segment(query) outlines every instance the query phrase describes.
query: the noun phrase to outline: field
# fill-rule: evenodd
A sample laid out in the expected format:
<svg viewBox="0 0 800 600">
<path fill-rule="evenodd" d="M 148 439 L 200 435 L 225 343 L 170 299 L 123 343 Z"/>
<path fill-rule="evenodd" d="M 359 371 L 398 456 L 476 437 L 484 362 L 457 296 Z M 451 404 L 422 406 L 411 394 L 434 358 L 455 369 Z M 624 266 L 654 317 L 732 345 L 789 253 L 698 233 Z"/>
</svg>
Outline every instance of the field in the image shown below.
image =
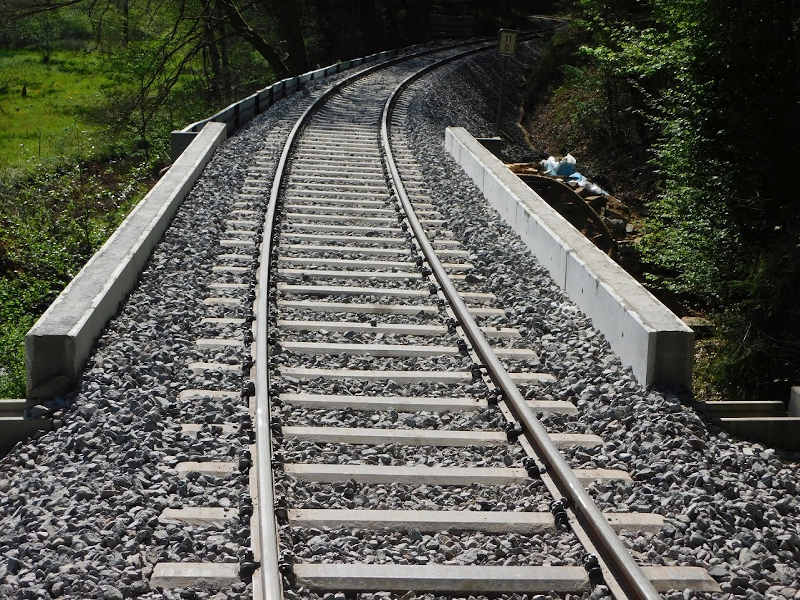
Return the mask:
<svg viewBox="0 0 800 600">
<path fill-rule="evenodd" d="M 94 155 L 103 137 L 99 135 L 102 125 L 89 119 L 88 110 L 99 105 L 102 100 L 101 86 L 106 82 L 99 56 L 81 51 L 55 51 L 47 63 L 43 62 L 42 53 L 23 50 L 0 50 L 0 177 L 15 179 L 33 172 L 41 165 L 61 163 Z"/>
</svg>

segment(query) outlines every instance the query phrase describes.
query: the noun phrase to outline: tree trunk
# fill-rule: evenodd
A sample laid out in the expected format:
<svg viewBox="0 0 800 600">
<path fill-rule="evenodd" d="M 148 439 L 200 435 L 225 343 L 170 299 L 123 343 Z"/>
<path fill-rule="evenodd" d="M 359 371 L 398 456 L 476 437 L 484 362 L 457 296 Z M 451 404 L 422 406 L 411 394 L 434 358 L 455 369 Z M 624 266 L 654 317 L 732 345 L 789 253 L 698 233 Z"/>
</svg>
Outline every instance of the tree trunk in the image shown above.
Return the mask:
<svg viewBox="0 0 800 600">
<path fill-rule="evenodd" d="M 266 42 L 263 37 L 256 32 L 244 19 L 236 4 L 233 0 L 220 0 L 232 27 L 262 55 L 272 69 L 278 79 L 289 77 L 289 71 L 281 60 L 275 49 Z"/>
<path fill-rule="evenodd" d="M 380 49 L 382 36 L 382 31 L 377 17 L 374 0 L 357 0 L 358 18 L 364 44 L 364 53 L 368 54 Z"/>
<path fill-rule="evenodd" d="M 275 0 L 274 4 L 280 36 L 287 41 L 288 61 L 288 67 L 292 74 L 299 74 L 308 70 L 308 64 L 305 46 L 300 25 L 300 6 L 298 0 Z"/>
<path fill-rule="evenodd" d="M 317 50 L 311 58 L 312 62 L 320 62 L 324 64 L 339 59 L 350 58 L 346 49 L 342 48 L 339 42 L 339 35 L 340 29 L 337 15 L 341 11 L 341 7 L 333 7 L 329 0 L 314 0 L 311 11 L 315 18 L 320 40 Z"/>
<path fill-rule="evenodd" d="M 226 22 L 221 18 L 222 16 L 219 6 L 219 2 L 215 2 L 220 24 L 220 28 L 219 51 L 221 63 L 221 86 L 224 97 L 228 100 L 232 95 L 231 70 L 230 66 L 228 39 L 226 27 Z"/>
<path fill-rule="evenodd" d="M 122 31 L 123 43 L 126 48 L 130 40 L 129 33 L 129 0 L 122 0 L 122 14 L 123 18 L 122 23 Z"/>
<path fill-rule="evenodd" d="M 205 5 L 205 10 L 203 16 L 203 24 L 205 41 L 212 73 L 210 84 L 212 94 L 217 98 L 222 98 L 221 88 L 222 78 L 220 56 L 214 33 L 214 27 L 212 21 L 212 9 L 211 0 L 206 0 Z"/>
</svg>

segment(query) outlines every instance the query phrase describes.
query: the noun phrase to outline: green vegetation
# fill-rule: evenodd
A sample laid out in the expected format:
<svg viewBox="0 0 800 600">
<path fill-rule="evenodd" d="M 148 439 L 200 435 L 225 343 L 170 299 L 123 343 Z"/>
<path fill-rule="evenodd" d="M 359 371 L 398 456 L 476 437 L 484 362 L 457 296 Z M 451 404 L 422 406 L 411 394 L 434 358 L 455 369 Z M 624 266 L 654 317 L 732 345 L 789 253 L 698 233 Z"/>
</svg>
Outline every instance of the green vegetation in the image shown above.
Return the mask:
<svg viewBox="0 0 800 600">
<path fill-rule="evenodd" d="M 32 173 L 43 164 L 61 164 L 95 155 L 103 144 L 102 125 L 89 117 L 87 110 L 103 102 L 101 87 L 107 81 L 97 56 L 82 52 L 65 50 L 53 52 L 48 63 L 43 62 L 40 53 L 28 50 L 1 50 L 0 55 L 0 164 L 4 170 L 3 179 L 18 178 Z"/>
<path fill-rule="evenodd" d="M 733 4 L 716 0 L 663 0 L 629 1 L 579 0 L 569 39 L 569 62 L 554 93 L 556 120 L 569 124 L 568 130 L 581 136 L 592 155 L 607 154 L 606 166 L 613 166 L 622 179 L 636 180 L 645 200 L 645 232 L 638 245 L 645 284 L 669 303 L 712 316 L 718 325 L 718 339 L 703 346 L 701 386 L 735 399 L 785 399 L 789 385 L 800 382 L 800 215 L 791 179 L 800 144 L 800 14 L 791 0 Z M 566 145 L 576 141 L 566 134 L 561 139 Z"/>
<path fill-rule="evenodd" d="M 23 341 L 25 333 L 54 298 L 110 234 L 152 182 L 147 164 L 135 161 L 109 161 L 104 163 L 82 163 L 60 172 L 41 171 L 22 182 L 0 190 L 0 343 L 0 398 L 24 395 Z"/>
<path fill-rule="evenodd" d="M 7 0 L 0 4 L 0 95 L 0 397 L 24 395 L 23 341 L 25 332 L 119 223 L 169 161 L 169 132 L 202 118 L 276 80 L 344 59 L 430 39 L 429 3 L 422 0 L 392 1 L 263 0 L 247 3 L 234 0 Z M 502 10 L 471 2 L 477 31 L 496 31 L 497 20 L 522 1 L 506 3 Z"/>
</svg>

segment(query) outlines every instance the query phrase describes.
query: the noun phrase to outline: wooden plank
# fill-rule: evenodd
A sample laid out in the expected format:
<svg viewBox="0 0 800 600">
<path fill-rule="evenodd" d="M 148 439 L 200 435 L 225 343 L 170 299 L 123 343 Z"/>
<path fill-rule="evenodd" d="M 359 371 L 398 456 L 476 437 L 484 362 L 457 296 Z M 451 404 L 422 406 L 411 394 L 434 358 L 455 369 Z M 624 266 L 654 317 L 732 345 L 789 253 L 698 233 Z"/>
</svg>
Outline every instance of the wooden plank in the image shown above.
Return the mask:
<svg viewBox="0 0 800 600">
<path fill-rule="evenodd" d="M 241 364 L 237 364 L 214 362 L 205 362 L 199 361 L 195 362 L 189 362 L 189 369 L 197 373 L 204 371 L 237 372 L 241 372 L 242 367 Z"/>
<path fill-rule="evenodd" d="M 344 321 L 315 321 L 293 320 L 278 320 L 276 324 L 279 329 L 290 331 L 350 332 L 361 333 L 407 335 L 422 336 L 442 336 L 448 334 L 445 326 L 410 324 L 379 323 Z"/>
<path fill-rule="evenodd" d="M 225 477 L 229 476 L 237 471 L 238 467 L 237 463 L 226 461 L 214 461 L 200 462 L 189 461 L 177 463 L 175 467 L 175 471 L 180 477 L 189 473 L 200 473 L 208 476 L 221 477 Z"/>
<path fill-rule="evenodd" d="M 249 285 L 244 283 L 213 282 L 208 284 L 208 287 L 212 289 L 225 290 L 245 290 L 249 288 Z"/>
<path fill-rule="evenodd" d="M 325 222 L 347 222 L 382 225 L 391 225 L 397 223 L 396 218 L 382 217 L 371 217 L 352 215 L 330 215 L 305 212 L 285 212 L 285 219 L 288 221 Z"/>
<path fill-rule="evenodd" d="M 603 445 L 603 440 L 599 436 L 591 434 L 563 433 L 550 433 L 549 436 L 554 445 L 558 448 L 564 448 L 576 446 L 587 447 L 595 447 Z"/>
<path fill-rule="evenodd" d="M 280 371 L 281 377 L 290 377 L 301 380 L 313 379 L 317 377 L 336 380 L 345 379 L 359 379 L 369 381 L 390 379 L 396 383 L 429 383 L 462 384 L 473 382 L 471 372 L 443 371 L 394 371 L 339 369 L 328 369 L 293 367 L 281 367 Z"/>
<path fill-rule="evenodd" d="M 303 190 L 326 191 L 330 190 L 336 193 L 342 189 L 343 185 L 331 183 L 302 181 L 296 181 L 294 177 L 290 183 L 290 190 L 294 191 Z M 352 190 L 357 191 L 372 192 L 379 194 L 388 195 L 389 191 L 386 185 L 377 185 L 373 182 L 367 183 L 363 183 L 352 180 L 346 183 L 346 187 Z"/>
<path fill-rule="evenodd" d="M 415 429 L 389 429 L 330 427 L 284 426 L 282 430 L 284 437 L 311 441 L 337 443 L 374 445 L 387 444 L 396 444 L 414 446 L 439 446 L 446 447 L 489 446 L 504 445 L 508 444 L 505 432 L 476 430 L 470 431 L 462 431 Z"/>
<path fill-rule="evenodd" d="M 215 349 L 237 347 L 243 347 L 244 343 L 241 339 L 217 338 L 202 338 L 195 341 L 197 347 L 203 349 Z"/>
<path fill-rule="evenodd" d="M 361 464 L 351 465 L 296 463 L 288 463 L 284 465 L 285 473 L 299 480 L 332 483 L 352 480 L 360 483 L 377 484 L 399 483 L 401 484 L 454 486 L 478 484 L 483 485 L 506 485 L 530 481 L 527 472 L 521 468 L 495 467 L 457 467 L 367 465 Z"/>
<path fill-rule="evenodd" d="M 355 215 L 369 216 L 390 215 L 394 215 L 395 211 L 391 209 L 366 207 L 350 207 L 322 205 L 304 204 L 286 204 L 284 208 L 288 211 L 311 211 L 315 214 Z M 289 201 L 295 201 L 292 197 Z"/>
<path fill-rule="evenodd" d="M 643 566 L 642 570 L 645 576 L 650 580 L 657 591 L 662 592 L 673 590 L 683 590 L 688 589 L 693 591 L 714 592 L 722 592 L 719 584 L 711 578 L 706 569 L 698 567 L 674 566 Z"/>
<path fill-rule="evenodd" d="M 308 310 L 312 312 L 335 313 L 378 314 L 391 314 L 414 315 L 421 313 L 433 315 L 438 313 L 438 307 L 429 305 L 416 305 L 369 303 L 343 303 L 310 301 L 304 300 L 300 301 L 278 300 L 276 304 L 280 307 Z"/>
<path fill-rule="evenodd" d="M 203 300 L 203 304 L 209 306 L 239 306 L 243 300 L 238 297 L 210 297 Z"/>
<path fill-rule="evenodd" d="M 226 588 L 241 581 L 239 574 L 239 563 L 190 562 L 168 563 L 161 563 L 155 565 L 150 580 L 150 588 L 182 588 L 191 587 Z"/>
<path fill-rule="evenodd" d="M 309 253 L 326 253 L 355 254 L 371 256 L 384 256 L 407 255 L 411 254 L 407 248 L 402 247 L 392 248 L 364 247 L 360 246 L 343 246 L 299 244 L 281 244 L 280 251 L 289 251 Z"/>
<path fill-rule="evenodd" d="M 387 271 L 391 269 L 414 269 L 414 263 L 407 260 L 368 260 L 352 258 L 330 258 L 299 256 L 290 256 L 282 255 L 278 257 L 278 261 L 298 265 L 321 267 L 337 267 L 341 269 L 352 268 L 368 268 L 381 269 Z M 461 262 L 462 263 L 442 263 L 443 267 L 449 271 L 457 272 L 464 271 L 469 271 L 475 268 L 474 264 Z M 247 267 L 235 267 L 239 269 L 247 269 Z"/>
<path fill-rule="evenodd" d="M 283 225 L 288 228 L 301 230 L 322 231 L 349 233 L 366 233 L 373 232 L 381 234 L 402 234 L 402 229 L 395 227 L 370 227 L 351 225 L 320 224 L 298 223 L 284 223 Z"/>
<path fill-rule="evenodd" d="M 604 515 L 610 526 L 616 531 L 637 531 L 643 533 L 656 533 L 663 527 L 664 519 L 662 515 L 651 513 L 611 513 L 605 512 Z"/>
<path fill-rule="evenodd" d="M 406 246 L 410 245 L 407 239 L 401 237 L 369 236 L 317 234 L 313 234 L 289 232 L 282 232 L 281 237 L 285 239 L 329 242 L 368 243 L 382 244 L 386 246 Z M 458 246 L 459 242 L 455 240 L 442 239 L 433 241 L 434 246 L 439 247 L 449 247 Z"/>
<path fill-rule="evenodd" d="M 289 331 L 324 331 L 403 335 L 424 336 L 442 336 L 447 334 L 447 328 L 443 326 L 431 325 L 385 323 L 371 322 L 341 321 L 286 320 L 277 320 L 277 328 Z M 520 337 L 519 330 L 508 328 L 481 327 L 487 338 L 505 338 Z"/>
<path fill-rule="evenodd" d="M 258 227 L 259 223 L 257 221 L 249 220 L 233 219 L 235 220 L 226 220 L 225 223 L 228 226 L 232 226 L 236 227 L 240 226 L 247 227 Z"/>
<path fill-rule="evenodd" d="M 317 342 L 301 342 L 287 341 L 280 343 L 284 350 L 304 354 L 332 354 L 361 355 L 381 357 L 418 357 L 448 355 L 453 356 L 461 353 L 456 346 L 399 344 L 360 344 Z M 532 350 L 522 349 L 494 348 L 495 354 L 501 358 L 526 359 L 538 361 L 538 356 Z M 216 340 L 206 340 L 211 344 Z"/>
<path fill-rule="evenodd" d="M 406 412 L 426 411 L 433 412 L 466 411 L 481 410 L 487 408 L 487 402 L 482 399 L 447 397 L 424 397 L 324 395 L 301 393 L 284 393 L 279 396 L 282 401 L 288 404 L 309 408 L 332 409 L 348 409 L 369 411 L 376 410 L 396 410 Z"/>
<path fill-rule="evenodd" d="M 431 296 L 428 290 L 382 287 L 338 286 L 304 285 L 277 283 L 278 291 L 289 294 L 321 296 L 334 295 L 356 296 L 365 295 L 398 298 L 427 298 Z M 493 293 L 472 292 L 460 292 L 462 299 L 478 302 L 493 302 L 496 298 Z"/>
<path fill-rule="evenodd" d="M 404 247 L 390 248 L 383 248 L 362 246 L 294 244 L 281 244 L 281 251 L 289 251 L 313 253 L 325 253 L 358 254 L 376 256 L 410 255 L 409 249 Z M 446 256 L 453 257 L 468 257 L 470 253 L 464 250 L 446 249 L 437 250 L 437 256 L 442 257 Z"/>
<path fill-rule="evenodd" d="M 398 383 L 430 383 L 463 384 L 472 382 L 472 372 L 456 371 L 400 371 L 378 370 L 330 369 L 290 367 L 281 367 L 281 376 L 299 379 L 313 379 L 318 377 L 338 380 L 343 379 L 358 379 L 370 381 L 388 379 L 392 380 Z M 552 375 L 539 373 L 522 373 L 510 372 L 510 376 L 515 383 L 525 384 L 546 383 L 556 381 Z"/>
<path fill-rule="evenodd" d="M 174 508 L 165 508 L 159 516 L 159 522 L 164 523 L 197 525 L 206 526 L 211 525 L 222 526 L 234 519 L 238 516 L 238 510 L 229 508 L 202 506 L 194 506 L 196 507 Z"/>
<path fill-rule="evenodd" d="M 244 324 L 244 319 L 239 318 L 217 317 L 209 317 L 201 319 L 201 324 L 210 325 L 240 325 Z"/>
<path fill-rule="evenodd" d="M 237 432 L 239 428 L 235 425 L 228 423 L 215 424 L 199 423 L 183 423 L 180 425 L 182 433 L 193 436 L 204 430 L 207 432 L 213 432 L 212 426 L 220 433 L 228 434 Z"/>
<path fill-rule="evenodd" d="M 399 510 L 296 509 L 290 509 L 287 514 L 291 525 L 318 529 L 325 528 L 348 528 L 413 530 L 430 532 L 452 530 L 480 531 L 494 533 L 536 533 L 553 530 L 555 528 L 553 514 L 545 512 L 509 512 L 463 511 Z"/>
<path fill-rule="evenodd" d="M 217 255 L 218 260 L 239 260 L 247 262 L 252 262 L 253 258 L 252 255 L 246 254 L 225 253 Z"/>
<path fill-rule="evenodd" d="M 286 341 L 280 343 L 282 348 L 287 351 L 302 354 L 329 354 L 362 355 L 380 357 L 426 357 L 444 355 L 454 356 L 459 354 L 458 348 L 454 346 L 426 345 L 380 344 L 358 344 L 314 342 L 298 342 Z"/>
<path fill-rule="evenodd" d="M 382 200 L 356 199 L 338 198 L 306 197 L 295 195 L 290 199 L 293 204 L 309 205 L 330 206 L 353 207 L 372 207 L 379 208 L 384 207 L 388 204 Z"/>
<path fill-rule="evenodd" d="M 240 397 L 240 391 L 217 390 L 201 389 L 187 389 L 180 392 L 178 395 L 178 400 L 190 400 L 215 399 L 228 400 L 238 398 Z"/>
<path fill-rule="evenodd" d="M 349 428 L 333 427 L 287 426 L 283 428 L 283 435 L 287 438 L 291 438 L 322 442 L 372 445 L 391 444 L 418 446 L 449 446 L 456 447 L 508 445 L 507 437 L 504 432 L 475 430 L 467 431 L 412 429 Z M 560 448 L 572 446 L 590 447 L 603 444 L 598 436 L 579 434 L 550 433 L 550 439 Z"/>
<path fill-rule="evenodd" d="M 314 222 L 341 222 L 370 223 L 388 225 L 394 224 L 398 221 L 394 218 L 370 217 L 365 217 L 345 215 L 321 215 L 310 213 L 286 212 L 284 218 L 294 220 L 302 220 Z M 445 225 L 446 221 L 439 219 L 419 219 L 421 225 L 436 226 L 440 226 Z"/>
<path fill-rule="evenodd" d="M 531 481 L 525 469 L 509 467 L 457 467 L 372 465 L 358 464 L 352 465 L 297 463 L 288 463 L 284 465 L 284 472 L 302 481 L 312 481 L 330 483 L 353 480 L 360 483 L 375 484 L 397 483 L 415 485 L 468 486 L 473 484 L 486 485 L 506 485 Z M 629 474 L 621 470 L 607 469 L 573 469 L 573 473 L 579 481 L 585 484 L 595 481 L 631 481 Z"/>
<path fill-rule="evenodd" d="M 417 272 L 383 271 L 357 271 L 335 270 L 313 269 L 301 269 L 279 268 L 277 271 L 280 276 L 292 278 L 327 279 L 362 279 L 380 281 L 389 281 L 418 280 L 422 279 L 421 273 Z"/>
<path fill-rule="evenodd" d="M 293 566 L 295 577 L 299 585 L 312 589 L 337 590 L 354 590 L 367 592 L 384 591 L 449 592 L 487 593 L 516 592 L 527 593 L 544 592 L 579 592 L 588 588 L 588 575 L 582 567 L 544 566 L 477 566 L 432 564 L 420 565 L 374 564 L 318 564 L 300 563 Z"/>
</svg>

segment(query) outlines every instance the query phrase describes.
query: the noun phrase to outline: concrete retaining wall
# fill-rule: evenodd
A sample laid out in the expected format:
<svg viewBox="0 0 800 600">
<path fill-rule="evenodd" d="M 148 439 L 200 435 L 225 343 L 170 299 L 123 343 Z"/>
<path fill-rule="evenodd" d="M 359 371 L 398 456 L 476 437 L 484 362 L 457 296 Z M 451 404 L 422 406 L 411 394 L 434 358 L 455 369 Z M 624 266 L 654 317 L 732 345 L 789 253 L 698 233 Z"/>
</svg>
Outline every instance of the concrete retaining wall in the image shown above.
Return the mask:
<svg viewBox="0 0 800 600">
<path fill-rule="evenodd" d="M 120 304 L 136 283 L 139 274 L 182 201 L 194 184 L 217 147 L 226 137 L 226 124 L 207 122 L 167 172 L 137 205 L 102 247 L 98 250 L 30 330 L 25 337 L 25 354 L 27 377 L 27 394 L 29 398 L 45 398 L 65 393 L 75 381 L 98 336 L 107 322 L 116 312 Z"/>
<path fill-rule="evenodd" d="M 624 364 L 631 367 L 636 378 L 642 385 L 690 389 L 691 383 L 694 332 L 623 269 L 587 239 L 463 128 L 447 128 L 445 134 L 445 149 L 472 179 L 490 203 L 522 239 L 567 295 L 591 318 L 593 323 L 605 336 Z"/>
<path fill-rule="evenodd" d="M 253 118 L 268 108 L 275 102 L 301 89 L 310 81 L 321 79 L 340 72 L 352 67 L 373 61 L 386 60 L 414 47 L 384 51 L 360 58 L 344 61 L 290 78 L 284 79 L 226 107 L 210 117 L 191 124 L 184 128 L 171 132 L 171 156 L 176 159 L 203 127 L 207 122 L 225 123 L 228 137 Z"/>
</svg>

